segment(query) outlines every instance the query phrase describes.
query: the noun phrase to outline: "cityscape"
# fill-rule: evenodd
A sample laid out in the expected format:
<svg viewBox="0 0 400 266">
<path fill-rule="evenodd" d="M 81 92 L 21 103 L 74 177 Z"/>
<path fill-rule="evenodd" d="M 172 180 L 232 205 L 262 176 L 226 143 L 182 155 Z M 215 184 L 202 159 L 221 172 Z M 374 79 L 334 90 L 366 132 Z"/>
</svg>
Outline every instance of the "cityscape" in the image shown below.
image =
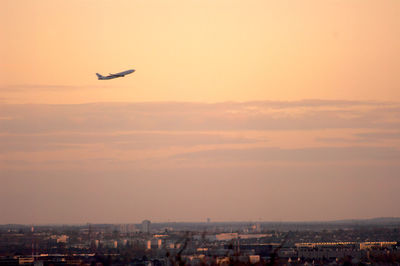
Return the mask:
<svg viewBox="0 0 400 266">
<path fill-rule="evenodd" d="M 400 265 L 400 0 L 19 0 L 0 0 L 0 266 L 60 266 L 71 265 L 94 266 L 126 266 L 337 265 Z"/>
<path fill-rule="evenodd" d="M 212 222 L 208 218 L 206 222 L 190 223 L 178 222 L 156 223 L 146 220 L 139 224 L 98 224 L 72 225 L 0 225 L 0 265 L 327 265 L 385 265 L 392 264 L 397 266 L 400 262 L 400 218 L 381 218 L 368 220 L 350 220 L 327 222 Z"/>
</svg>

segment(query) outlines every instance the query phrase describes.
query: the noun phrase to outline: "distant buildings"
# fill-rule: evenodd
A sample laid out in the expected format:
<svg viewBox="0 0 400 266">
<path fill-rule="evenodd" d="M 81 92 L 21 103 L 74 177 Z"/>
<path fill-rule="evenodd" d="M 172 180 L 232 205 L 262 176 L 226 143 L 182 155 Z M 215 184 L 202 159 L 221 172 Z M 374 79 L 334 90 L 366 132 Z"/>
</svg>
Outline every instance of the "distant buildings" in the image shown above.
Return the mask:
<svg viewBox="0 0 400 266">
<path fill-rule="evenodd" d="M 301 230 L 289 231 L 265 230 L 265 223 L 262 227 L 259 234 L 257 224 L 247 223 L 229 223 L 219 224 L 217 230 L 212 229 L 216 226 L 208 223 L 152 223 L 147 219 L 140 224 L 98 224 L 66 226 L 36 226 L 33 233 L 30 226 L 16 225 L 0 225 L 0 265 L 106 265 L 120 265 L 122 261 L 130 265 L 153 265 L 168 266 L 180 264 L 202 265 L 231 264 L 261 264 L 283 265 L 289 262 L 293 265 L 305 265 L 313 262 L 317 265 L 341 264 L 394 265 L 400 264 L 400 229 L 400 224 L 388 227 L 368 227 L 344 228 L 311 231 L 307 224 Z"/>
<path fill-rule="evenodd" d="M 118 229 L 119 229 L 120 234 L 121 233 L 125 233 L 125 234 L 129 233 L 133 233 L 136 232 L 136 226 L 133 224 L 120 224 Z"/>
</svg>

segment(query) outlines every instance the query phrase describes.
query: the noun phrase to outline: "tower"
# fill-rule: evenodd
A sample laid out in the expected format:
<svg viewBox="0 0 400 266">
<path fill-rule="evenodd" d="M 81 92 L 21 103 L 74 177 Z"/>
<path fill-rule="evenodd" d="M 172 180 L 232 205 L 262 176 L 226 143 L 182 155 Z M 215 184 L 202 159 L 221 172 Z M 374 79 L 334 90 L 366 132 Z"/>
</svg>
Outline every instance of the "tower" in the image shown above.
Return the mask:
<svg viewBox="0 0 400 266">
<path fill-rule="evenodd" d="M 150 228 L 151 222 L 149 220 L 146 220 L 142 221 L 142 232 L 144 233 L 148 233 L 146 234 L 150 233 Z"/>
</svg>

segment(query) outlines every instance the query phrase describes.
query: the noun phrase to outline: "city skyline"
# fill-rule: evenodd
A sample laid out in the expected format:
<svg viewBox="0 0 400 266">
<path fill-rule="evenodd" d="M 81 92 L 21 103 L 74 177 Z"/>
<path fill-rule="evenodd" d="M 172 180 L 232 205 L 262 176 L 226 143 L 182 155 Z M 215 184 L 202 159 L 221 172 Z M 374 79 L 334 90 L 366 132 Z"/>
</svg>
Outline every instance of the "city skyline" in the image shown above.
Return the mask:
<svg viewBox="0 0 400 266">
<path fill-rule="evenodd" d="M 252 221 L 324 221 L 381 217 L 399 217 L 400 161 L 400 38 L 399 1 L 394 0 L 257 1 L 250 2 L 221 0 L 119 1 L 19 1 L 5 0 L 0 11 L 0 38 L 0 137 L 0 224 L 123 223 L 150 221 Z M 114 73 L 133 68 L 136 72 L 128 77 L 99 81 L 94 73 Z"/>
</svg>

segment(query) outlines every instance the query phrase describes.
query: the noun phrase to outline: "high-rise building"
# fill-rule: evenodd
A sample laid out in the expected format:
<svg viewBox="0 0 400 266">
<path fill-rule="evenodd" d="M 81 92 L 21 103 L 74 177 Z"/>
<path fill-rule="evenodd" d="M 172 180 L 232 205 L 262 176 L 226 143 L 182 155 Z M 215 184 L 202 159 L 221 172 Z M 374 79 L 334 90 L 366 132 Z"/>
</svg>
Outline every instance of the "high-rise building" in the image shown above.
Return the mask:
<svg viewBox="0 0 400 266">
<path fill-rule="evenodd" d="M 150 228 L 151 222 L 149 220 L 146 220 L 142 221 L 142 232 L 145 233 L 150 233 Z"/>
</svg>

